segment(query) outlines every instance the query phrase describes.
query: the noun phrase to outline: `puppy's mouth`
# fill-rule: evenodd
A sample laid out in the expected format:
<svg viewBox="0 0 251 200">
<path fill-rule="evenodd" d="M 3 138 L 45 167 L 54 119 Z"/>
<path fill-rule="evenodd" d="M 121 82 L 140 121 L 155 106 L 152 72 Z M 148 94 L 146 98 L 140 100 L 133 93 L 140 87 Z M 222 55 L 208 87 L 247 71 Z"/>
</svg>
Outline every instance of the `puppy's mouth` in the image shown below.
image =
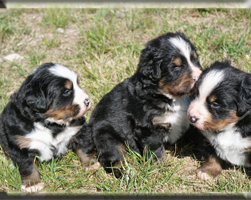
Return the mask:
<svg viewBox="0 0 251 200">
<path fill-rule="evenodd" d="M 75 117 L 71 118 L 73 119 L 77 119 L 83 117 L 84 115 L 89 109 L 85 109 L 80 111 L 79 112 Z"/>
<path fill-rule="evenodd" d="M 194 89 L 195 91 L 195 86 L 197 81 L 195 81 L 191 84 L 191 88 L 189 92 L 189 93 L 193 93 Z"/>
<path fill-rule="evenodd" d="M 196 84 L 198 80 L 199 79 L 195 80 L 193 78 L 193 83 L 191 84 L 190 89 L 188 93 L 188 95 L 191 95 L 195 92 L 196 88 Z"/>
</svg>

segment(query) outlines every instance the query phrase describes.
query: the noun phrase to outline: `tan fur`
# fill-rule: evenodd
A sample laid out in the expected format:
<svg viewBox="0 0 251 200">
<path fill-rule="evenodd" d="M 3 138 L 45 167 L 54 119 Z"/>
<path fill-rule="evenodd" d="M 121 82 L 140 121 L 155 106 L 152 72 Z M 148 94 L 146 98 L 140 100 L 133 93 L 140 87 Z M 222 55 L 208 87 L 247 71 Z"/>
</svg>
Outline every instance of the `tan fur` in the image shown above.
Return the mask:
<svg viewBox="0 0 251 200">
<path fill-rule="evenodd" d="M 208 117 L 208 120 L 204 122 L 204 129 L 207 130 L 220 130 L 224 128 L 228 125 L 232 123 L 237 122 L 239 119 L 236 114 L 236 111 L 231 111 L 229 117 L 222 120 L 215 121 L 212 117 L 212 115 L 209 119 Z"/>
<path fill-rule="evenodd" d="M 26 187 L 34 185 L 36 185 L 36 184 L 41 182 L 40 175 L 37 169 L 38 165 L 34 163 L 33 166 L 32 173 L 30 175 L 26 176 L 25 176 L 21 174 L 22 184 L 23 185 L 27 186 Z"/>
<path fill-rule="evenodd" d="M 165 83 L 165 78 L 163 78 L 160 80 L 158 85 L 163 94 L 170 94 L 176 96 L 178 96 L 178 93 L 184 91 L 190 90 L 192 85 L 193 85 L 194 81 L 188 74 L 186 71 L 183 75 L 176 80 L 168 84 Z"/>
<path fill-rule="evenodd" d="M 55 108 L 53 106 L 48 110 L 47 111 L 45 114 L 49 117 L 51 117 L 55 119 L 56 120 L 64 120 L 70 117 L 73 117 L 78 114 L 78 111 L 76 109 L 76 105 L 68 105 L 68 106 L 61 108 L 57 110 L 55 110 Z"/>
<path fill-rule="evenodd" d="M 178 57 L 174 59 L 173 63 L 177 66 L 181 66 L 182 65 L 182 61 L 180 57 Z"/>
<path fill-rule="evenodd" d="M 17 145 L 21 148 L 19 149 L 28 148 L 29 150 L 30 144 L 32 141 L 33 140 L 25 138 L 25 136 L 17 135 L 13 136 L 15 137 Z"/>
<path fill-rule="evenodd" d="M 65 83 L 65 88 L 70 90 L 70 88 L 71 90 L 73 85 L 71 81 L 67 80 Z"/>
<path fill-rule="evenodd" d="M 217 100 L 216 94 L 215 96 L 214 94 L 210 96 L 208 100 L 209 100 L 210 104 L 211 103 Z"/>
<path fill-rule="evenodd" d="M 205 172 L 210 175 L 214 178 L 221 173 L 222 169 L 223 161 L 221 159 L 214 155 L 215 156 L 210 156 L 206 157 L 204 163 L 203 161 L 201 167 L 197 169 L 197 174 L 199 171 L 204 172 Z"/>
<path fill-rule="evenodd" d="M 76 152 L 76 153 L 78 156 L 83 167 L 89 167 L 89 166 L 91 162 L 91 161 L 95 155 L 95 153 L 91 154 L 87 154 L 82 151 L 81 149 L 77 149 Z"/>
<path fill-rule="evenodd" d="M 119 178 L 119 176 L 120 178 L 123 170 L 124 160 L 125 159 L 121 159 L 121 160 L 113 164 L 113 167 L 118 167 L 113 169 L 113 170 L 115 177 Z M 117 148 L 123 157 L 127 156 L 126 155 L 127 148 L 124 144 L 120 143 L 119 143 L 116 148 Z"/>
<path fill-rule="evenodd" d="M 194 52 L 193 51 L 193 56 L 195 60 L 198 58 L 197 54 Z"/>
<path fill-rule="evenodd" d="M 169 130 L 171 126 L 171 124 L 169 123 L 162 123 L 161 117 L 159 116 L 155 116 L 157 117 L 154 117 L 152 122 L 154 127 L 161 126 L 165 128 L 167 130 Z"/>
</svg>

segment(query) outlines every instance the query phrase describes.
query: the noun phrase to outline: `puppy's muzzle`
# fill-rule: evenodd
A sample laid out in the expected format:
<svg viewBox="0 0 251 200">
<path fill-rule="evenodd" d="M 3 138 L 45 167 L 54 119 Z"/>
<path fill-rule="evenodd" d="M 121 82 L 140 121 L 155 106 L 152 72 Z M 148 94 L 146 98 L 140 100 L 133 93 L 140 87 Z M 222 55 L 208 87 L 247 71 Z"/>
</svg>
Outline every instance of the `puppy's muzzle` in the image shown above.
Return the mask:
<svg viewBox="0 0 251 200">
<path fill-rule="evenodd" d="M 198 118 L 194 116 L 190 116 L 189 114 L 188 118 L 191 123 L 196 123 L 197 122 L 199 118 Z"/>
<path fill-rule="evenodd" d="M 84 103 L 86 106 L 88 108 L 90 104 L 90 99 L 88 98 L 84 100 Z"/>
</svg>

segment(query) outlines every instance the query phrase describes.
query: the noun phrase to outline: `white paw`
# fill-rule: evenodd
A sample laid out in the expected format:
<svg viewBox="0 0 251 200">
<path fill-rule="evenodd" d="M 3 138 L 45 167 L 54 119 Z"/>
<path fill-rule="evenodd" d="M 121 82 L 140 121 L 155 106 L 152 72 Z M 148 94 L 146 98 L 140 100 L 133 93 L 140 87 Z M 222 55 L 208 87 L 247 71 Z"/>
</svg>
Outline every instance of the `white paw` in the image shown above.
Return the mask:
<svg viewBox="0 0 251 200">
<path fill-rule="evenodd" d="M 43 189 L 44 187 L 44 183 L 38 183 L 38 184 L 31 186 L 27 186 L 27 187 L 24 185 L 21 186 L 21 190 L 27 192 L 37 192 Z"/>
<path fill-rule="evenodd" d="M 197 170 L 197 178 L 198 176 L 201 180 L 206 181 L 213 179 L 212 178 L 208 173 L 204 172 L 200 171 L 202 170 Z"/>
<path fill-rule="evenodd" d="M 98 162 L 95 163 L 89 167 L 85 167 L 85 171 L 87 171 L 97 169 L 100 167 L 100 163 Z"/>
</svg>

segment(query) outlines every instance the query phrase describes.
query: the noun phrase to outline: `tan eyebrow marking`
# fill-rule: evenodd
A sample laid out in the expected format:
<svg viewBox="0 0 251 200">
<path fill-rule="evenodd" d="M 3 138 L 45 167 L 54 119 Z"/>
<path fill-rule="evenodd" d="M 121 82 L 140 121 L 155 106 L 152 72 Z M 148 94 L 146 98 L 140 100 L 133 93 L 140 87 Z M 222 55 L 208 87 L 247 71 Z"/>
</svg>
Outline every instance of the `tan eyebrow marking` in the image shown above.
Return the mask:
<svg viewBox="0 0 251 200">
<path fill-rule="evenodd" d="M 173 63 L 177 66 L 181 66 L 182 65 L 182 61 L 180 57 L 178 57 L 174 59 Z"/>
<path fill-rule="evenodd" d="M 67 80 L 65 83 L 65 88 L 70 90 L 71 88 L 72 90 L 72 85 L 73 85 L 71 81 Z"/>
</svg>

